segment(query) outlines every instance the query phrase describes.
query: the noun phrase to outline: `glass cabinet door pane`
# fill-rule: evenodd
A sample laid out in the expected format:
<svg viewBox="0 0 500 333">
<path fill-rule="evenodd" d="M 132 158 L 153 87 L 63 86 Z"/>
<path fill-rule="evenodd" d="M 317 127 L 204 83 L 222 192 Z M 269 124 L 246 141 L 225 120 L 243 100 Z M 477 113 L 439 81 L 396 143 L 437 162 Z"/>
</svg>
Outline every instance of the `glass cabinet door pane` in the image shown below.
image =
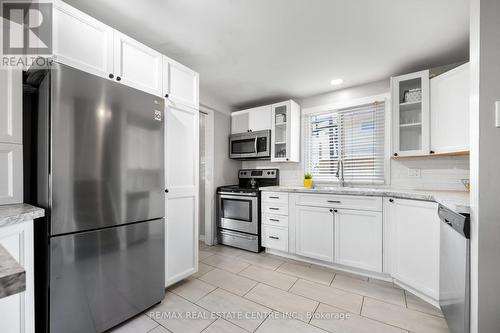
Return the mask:
<svg viewBox="0 0 500 333">
<path fill-rule="evenodd" d="M 288 114 L 288 109 L 287 105 L 282 105 L 274 108 L 274 120 L 275 124 L 274 133 L 274 143 L 275 147 L 274 152 L 275 150 L 274 157 L 277 158 L 286 158 L 287 154 L 287 148 L 288 148 L 286 143 L 287 139 L 287 123 L 289 119 Z"/>
</svg>

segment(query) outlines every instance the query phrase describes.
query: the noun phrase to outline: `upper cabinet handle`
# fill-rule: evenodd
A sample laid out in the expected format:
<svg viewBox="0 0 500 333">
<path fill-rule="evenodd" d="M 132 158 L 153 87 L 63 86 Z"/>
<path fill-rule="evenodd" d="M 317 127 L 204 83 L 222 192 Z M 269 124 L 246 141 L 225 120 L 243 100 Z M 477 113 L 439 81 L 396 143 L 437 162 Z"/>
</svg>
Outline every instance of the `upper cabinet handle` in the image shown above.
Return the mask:
<svg viewBox="0 0 500 333">
<path fill-rule="evenodd" d="M 389 198 L 389 202 L 393 203 L 394 201 L 395 200 L 391 198 L 390 200 Z"/>
<path fill-rule="evenodd" d="M 111 79 L 115 78 L 114 77 L 114 76 L 111 72 L 109 75 L 110 80 Z"/>
<path fill-rule="evenodd" d="M 165 93 L 165 98 L 168 98 L 169 96 L 168 92 L 166 95 Z"/>
<path fill-rule="evenodd" d="M 117 76 L 116 80 L 119 81 L 121 81 L 121 77 Z"/>
</svg>

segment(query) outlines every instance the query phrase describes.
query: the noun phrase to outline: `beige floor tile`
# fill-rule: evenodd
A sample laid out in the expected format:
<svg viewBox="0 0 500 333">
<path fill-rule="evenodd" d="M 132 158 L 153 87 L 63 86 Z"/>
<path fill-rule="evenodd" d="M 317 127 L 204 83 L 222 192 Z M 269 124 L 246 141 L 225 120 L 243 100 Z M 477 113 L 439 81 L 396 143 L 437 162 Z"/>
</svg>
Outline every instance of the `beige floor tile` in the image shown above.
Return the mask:
<svg viewBox="0 0 500 333">
<path fill-rule="evenodd" d="M 442 313 L 441 309 L 438 308 L 428 303 L 416 296 L 406 291 L 405 292 L 406 294 L 407 308 L 419 311 L 433 315 L 443 317 L 443 313 Z"/>
<path fill-rule="evenodd" d="M 207 295 L 197 302 L 197 304 L 204 308 L 220 315 L 226 320 L 236 325 L 252 332 L 263 322 L 271 310 L 263 306 L 241 297 L 233 294 L 221 289 L 217 289 L 217 290 Z"/>
<path fill-rule="evenodd" d="M 279 260 L 275 258 L 266 256 L 261 253 L 260 254 L 248 252 L 247 252 L 238 256 L 238 257 L 247 262 L 254 265 L 273 270 L 277 269 L 280 265 L 284 263 L 284 261 L 283 260 Z"/>
<path fill-rule="evenodd" d="M 202 332 L 205 333 L 246 333 L 249 332 L 223 319 L 219 318 L 207 328 Z"/>
<path fill-rule="evenodd" d="M 172 293 L 168 292 L 162 302 L 147 312 L 150 317 L 163 326 L 174 333 L 198 333 L 210 325 L 216 318 L 208 311 Z"/>
<path fill-rule="evenodd" d="M 330 332 L 339 333 L 407 333 L 405 330 L 363 317 L 356 314 L 350 313 L 338 308 L 329 306 L 324 304 L 320 304 L 313 319 L 311 320 L 310 324 L 324 329 Z"/>
<path fill-rule="evenodd" d="M 199 253 L 199 259 L 200 261 L 214 255 L 214 253 L 202 250 L 200 250 Z"/>
<path fill-rule="evenodd" d="M 294 333 L 325 333 L 325 331 L 310 325 L 302 321 L 291 318 L 283 318 L 283 316 L 274 316 L 274 313 L 270 318 L 266 319 L 262 325 L 257 329 L 256 333 L 275 333 L 279 332 Z"/>
<path fill-rule="evenodd" d="M 297 281 L 297 278 L 292 276 L 281 273 L 271 270 L 251 265 L 243 271 L 238 274 L 249 278 L 277 288 L 285 290 L 289 290 L 292 285 Z"/>
<path fill-rule="evenodd" d="M 417 333 L 449 333 L 445 319 L 409 309 L 370 298 L 365 298 L 361 315 L 386 323 Z"/>
<path fill-rule="evenodd" d="M 158 326 L 154 329 L 148 332 L 149 333 L 170 333 L 170 331 L 169 331 L 165 328 L 160 325 Z"/>
<path fill-rule="evenodd" d="M 316 268 L 307 267 L 300 265 L 289 263 L 285 263 L 279 267 L 277 271 L 315 282 L 327 285 L 331 285 L 330 284 L 335 275 L 333 272 L 320 269 Z"/>
<path fill-rule="evenodd" d="M 290 293 L 279 289 L 262 284 L 259 284 L 247 294 L 246 293 L 245 297 L 255 302 L 280 312 L 289 313 L 297 313 L 297 318 L 308 323 L 310 314 L 314 312 L 318 304 L 318 302 L 296 295 Z"/>
<path fill-rule="evenodd" d="M 236 257 L 232 257 L 224 255 L 214 255 L 202 260 L 203 263 L 225 270 L 234 273 L 238 273 L 249 266 L 250 264 L 241 260 Z"/>
<path fill-rule="evenodd" d="M 341 275 L 336 275 L 330 287 L 332 287 L 340 289 L 370 297 L 379 299 L 383 301 L 391 303 L 402 306 L 406 306 L 404 295 L 404 291 L 400 289 L 385 286 L 355 279 Z"/>
<path fill-rule="evenodd" d="M 363 298 L 363 296 L 355 294 L 327 286 L 322 285 L 305 280 L 299 279 L 290 290 L 291 293 L 306 297 L 311 299 L 355 313 L 360 314 Z"/>
<path fill-rule="evenodd" d="M 110 332 L 115 333 L 146 333 L 150 331 L 159 325 L 159 324 L 147 316 L 142 314 L 131 319 L 117 327 L 111 330 Z"/>
<path fill-rule="evenodd" d="M 370 277 L 368 281 L 371 283 L 380 285 L 384 286 L 399 289 L 403 289 L 392 282 L 388 281 L 387 281 L 371 278 Z"/>
<path fill-rule="evenodd" d="M 334 268 L 322 266 L 321 265 L 311 264 L 310 268 L 315 268 L 331 272 L 335 274 L 339 274 L 353 278 L 360 279 L 358 280 L 368 281 L 368 277 L 352 273 L 339 270 Z"/>
<path fill-rule="evenodd" d="M 233 274 L 229 272 L 218 269 L 215 269 L 200 277 L 199 279 L 210 284 L 214 285 L 241 296 L 245 294 L 258 283 L 247 278 Z"/>
<path fill-rule="evenodd" d="M 305 266 L 310 268 L 311 264 L 306 262 L 292 259 L 276 255 L 267 253 L 264 253 L 264 255 L 270 258 L 283 261 L 289 263 Z"/>
<path fill-rule="evenodd" d="M 182 281 L 171 288 L 170 291 L 192 302 L 196 302 L 197 301 L 212 291 L 216 289 L 216 287 L 212 285 L 202 281 L 198 279 L 188 279 Z"/>
<path fill-rule="evenodd" d="M 246 252 L 246 251 L 239 249 L 227 246 L 221 245 L 215 245 L 217 246 L 213 246 L 206 249 L 204 250 L 207 251 L 212 252 L 218 254 L 222 254 L 228 256 L 238 256 Z"/>
<path fill-rule="evenodd" d="M 206 245 L 204 241 L 199 241 L 199 250 L 206 250 L 212 247 L 213 246 Z"/>
<path fill-rule="evenodd" d="M 198 272 L 190 276 L 193 278 L 197 278 L 205 274 L 214 269 L 214 267 L 203 263 L 199 261 L 198 266 Z"/>
</svg>

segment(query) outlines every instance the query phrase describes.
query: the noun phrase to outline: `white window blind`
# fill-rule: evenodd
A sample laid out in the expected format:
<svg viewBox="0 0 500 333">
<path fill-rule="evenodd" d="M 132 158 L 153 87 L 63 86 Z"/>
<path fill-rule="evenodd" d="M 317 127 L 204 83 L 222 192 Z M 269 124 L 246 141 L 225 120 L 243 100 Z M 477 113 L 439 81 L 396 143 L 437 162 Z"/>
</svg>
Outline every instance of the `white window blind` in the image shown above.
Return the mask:
<svg viewBox="0 0 500 333">
<path fill-rule="evenodd" d="M 338 181 L 336 175 L 339 158 L 344 161 L 344 178 L 346 183 L 367 184 L 381 184 L 385 182 L 385 102 L 377 102 L 371 104 L 323 113 L 310 115 L 305 119 L 306 137 L 305 143 L 306 157 L 306 172 L 311 173 L 316 181 Z"/>
</svg>

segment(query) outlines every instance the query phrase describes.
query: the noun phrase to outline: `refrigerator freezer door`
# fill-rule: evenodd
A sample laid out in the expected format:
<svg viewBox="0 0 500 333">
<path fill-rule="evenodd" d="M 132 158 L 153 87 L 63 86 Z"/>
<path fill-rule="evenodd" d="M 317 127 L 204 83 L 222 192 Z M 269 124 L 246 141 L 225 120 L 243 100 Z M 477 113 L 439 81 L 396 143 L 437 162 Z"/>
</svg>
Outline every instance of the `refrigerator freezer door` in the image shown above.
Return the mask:
<svg viewBox="0 0 500 333">
<path fill-rule="evenodd" d="M 62 65 L 56 64 L 51 71 L 51 137 L 51 177 L 52 181 L 51 204 L 51 235 L 55 235 L 95 229 L 128 223 L 164 217 L 164 100 L 113 81 L 105 79 Z"/>
<path fill-rule="evenodd" d="M 163 272 L 164 258 L 164 219 L 156 220 L 115 227 L 97 231 L 86 232 L 70 235 L 64 235 L 51 238 L 50 279 L 50 333 L 63 332 L 102 332 L 120 323 L 161 301 L 164 296 L 164 276 Z"/>
</svg>

